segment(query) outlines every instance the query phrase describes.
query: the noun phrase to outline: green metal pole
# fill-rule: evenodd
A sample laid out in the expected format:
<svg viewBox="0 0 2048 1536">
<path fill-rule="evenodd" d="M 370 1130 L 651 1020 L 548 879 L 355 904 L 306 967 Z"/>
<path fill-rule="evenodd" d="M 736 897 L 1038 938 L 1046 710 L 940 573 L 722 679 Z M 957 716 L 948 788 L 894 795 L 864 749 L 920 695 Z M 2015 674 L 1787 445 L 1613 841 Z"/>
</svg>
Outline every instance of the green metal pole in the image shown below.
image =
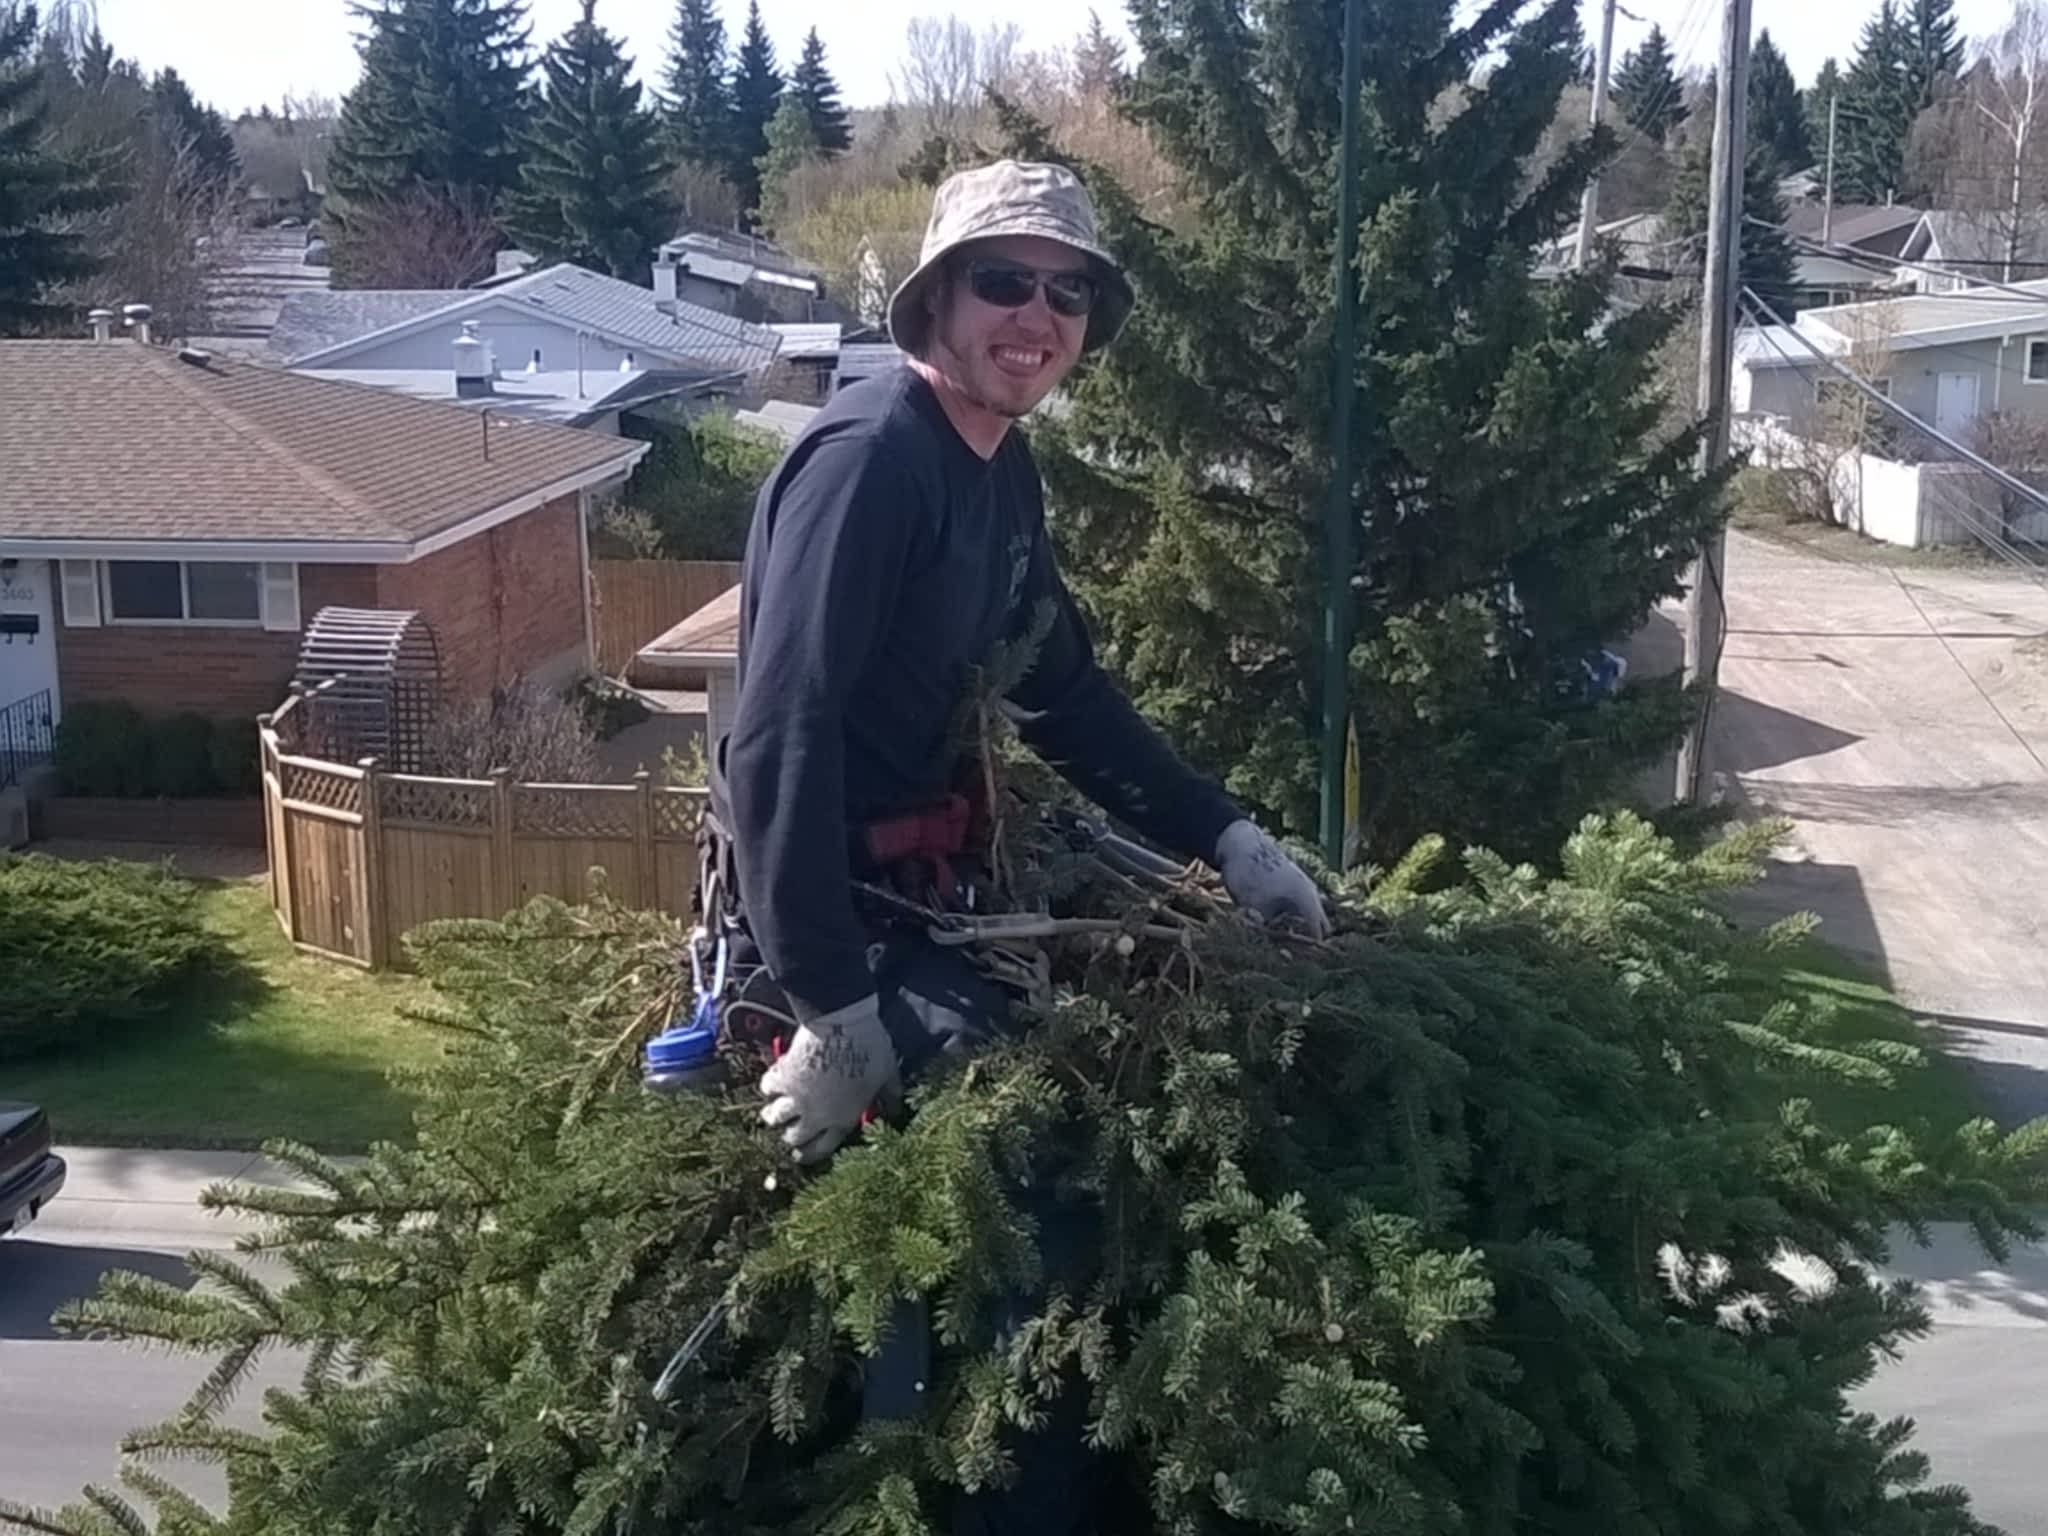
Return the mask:
<svg viewBox="0 0 2048 1536">
<path fill-rule="evenodd" d="M 1337 301 L 1333 393 L 1330 494 L 1325 519 L 1325 587 L 1322 624 L 1323 728 L 1320 788 L 1320 833 L 1324 857 L 1333 869 L 1341 866 L 1344 850 L 1344 775 L 1348 717 L 1348 658 L 1352 637 L 1355 548 L 1352 445 L 1358 296 L 1357 252 L 1362 0 L 1346 0 L 1343 51 L 1342 141 L 1335 278 Z"/>
</svg>

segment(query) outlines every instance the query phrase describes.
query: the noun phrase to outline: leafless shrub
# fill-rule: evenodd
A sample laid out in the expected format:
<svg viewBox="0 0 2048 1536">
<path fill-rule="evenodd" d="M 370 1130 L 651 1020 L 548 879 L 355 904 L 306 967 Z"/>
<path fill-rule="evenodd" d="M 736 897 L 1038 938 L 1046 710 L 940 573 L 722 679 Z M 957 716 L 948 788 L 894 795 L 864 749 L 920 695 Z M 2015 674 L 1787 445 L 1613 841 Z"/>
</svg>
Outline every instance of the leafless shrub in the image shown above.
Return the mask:
<svg viewBox="0 0 2048 1536">
<path fill-rule="evenodd" d="M 1987 460 L 2037 492 L 2048 491 L 2048 421 L 2000 409 L 1977 418 L 1972 446 Z M 1998 498 L 2001 535 L 2010 541 L 2019 527 L 2039 520 L 2039 502 L 2012 487 L 1993 482 Z"/>
<path fill-rule="evenodd" d="M 523 782 L 568 783 L 596 782 L 601 776 L 596 737 L 584 712 L 571 700 L 528 679 L 489 694 L 444 708 L 429 734 L 426 751 L 431 772 L 448 777 L 483 778 L 502 768 Z"/>
<path fill-rule="evenodd" d="M 330 238 L 336 285 L 372 289 L 459 289 L 491 273 L 502 238 L 488 204 L 459 191 L 421 188 L 384 203 L 355 205 L 344 209 Z"/>
</svg>

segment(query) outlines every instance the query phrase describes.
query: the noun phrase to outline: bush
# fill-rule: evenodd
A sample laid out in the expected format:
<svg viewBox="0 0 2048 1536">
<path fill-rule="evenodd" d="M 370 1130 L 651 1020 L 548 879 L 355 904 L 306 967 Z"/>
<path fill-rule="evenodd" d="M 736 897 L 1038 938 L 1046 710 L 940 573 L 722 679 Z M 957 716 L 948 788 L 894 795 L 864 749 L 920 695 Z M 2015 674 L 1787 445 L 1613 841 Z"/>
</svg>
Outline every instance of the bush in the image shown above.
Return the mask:
<svg viewBox="0 0 2048 1536">
<path fill-rule="evenodd" d="M 54 761 L 66 794 L 87 796 L 128 797 L 147 795 L 150 772 L 147 745 L 147 723 L 139 710 L 123 700 L 95 700 L 69 705 L 56 728 L 53 747 Z"/>
<path fill-rule="evenodd" d="M 619 529 L 650 526 L 658 537 L 660 557 L 678 560 L 737 560 L 742 556 L 756 494 L 783 454 L 783 443 L 773 436 L 741 426 L 729 416 L 714 414 L 695 418 L 684 429 L 656 426 L 646 432 L 653 447 L 626 487 L 623 504 L 608 520 Z"/>
<path fill-rule="evenodd" d="M 218 792 L 213 762 L 214 723 L 197 713 L 182 712 L 151 722 L 149 729 L 150 792 L 169 797 L 198 797 Z"/>
<path fill-rule="evenodd" d="M 222 942 L 203 927 L 197 903 L 198 888 L 161 867 L 117 862 L 73 863 L 38 855 L 0 856 L 0 976 L 5 982 L 4 1002 L 0 1002 L 0 1058 L 57 1045 L 83 1046 L 105 1029 L 133 1024 L 161 1011 L 176 985 L 208 959 L 224 956 Z"/>
<path fill-rule="evenodd" d="M 483 778 L 502 768 L 520 782 L 593 783 L 600 777 L 596 734 L 581 705 L 527 679 L 485 697 L 453 703 L 442 711 L 429 732 L 426 748 L 429 773 L 451 777 Z"/>
<path fill-rule="evenodd" d="M 86 700 L 68 707 L 55 732 L 55 762 L 65 794 L 121 798 L 235 796 L 255 795 L 260 788 L 255 723 L 243 717 L 210 718 L 189 711 L 151 719 L 125 700 Z"/>
</svg>

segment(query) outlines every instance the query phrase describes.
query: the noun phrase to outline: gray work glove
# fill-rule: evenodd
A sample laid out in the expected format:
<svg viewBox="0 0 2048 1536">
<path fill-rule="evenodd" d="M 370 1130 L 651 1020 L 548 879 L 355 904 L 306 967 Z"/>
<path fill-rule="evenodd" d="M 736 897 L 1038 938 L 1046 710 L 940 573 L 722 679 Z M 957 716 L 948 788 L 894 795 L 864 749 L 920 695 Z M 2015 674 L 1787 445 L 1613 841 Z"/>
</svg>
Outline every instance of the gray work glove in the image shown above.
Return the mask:
<svg viewBox="0 0 2048 1536">
<path fill-rule="evenodd" d="M 1312 879 L 1266 833 L 1246 818 L 1232 823 L 1220 836 L 1213 861 L 1234 901 L 1266 920 L 1295 919 L 1312 938 L 1326 937 L 1330 929 L 1320 892 Z"/>
<path fill-rule="evenodd" d="M 770 1100 L 761 1113 L 762 1123 L 780 1131 L 800 1162 L 817 1162 L 831 1155 L 858 1127 L 866 1110 L 880 1097 L 894 1094 L 899 1085 L 898 1059 L 879 1013 L 879 999 L 872 993 L 855 1003 L 802 1024 L 785 1053 L 762 1077 L 759 1090 Z"/>
</svg>

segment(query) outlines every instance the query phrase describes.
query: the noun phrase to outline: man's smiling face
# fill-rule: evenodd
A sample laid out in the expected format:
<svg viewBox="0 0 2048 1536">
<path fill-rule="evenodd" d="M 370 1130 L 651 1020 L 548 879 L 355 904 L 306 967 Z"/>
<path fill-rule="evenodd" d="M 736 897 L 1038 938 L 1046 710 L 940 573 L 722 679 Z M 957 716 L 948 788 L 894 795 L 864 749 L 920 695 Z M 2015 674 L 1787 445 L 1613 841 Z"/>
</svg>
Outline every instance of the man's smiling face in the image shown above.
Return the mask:
<svg viewBox="0 0 2048 1536">
<path fill-rule="evenodd" d="M 1089 320 L 1086 315 L 1062 316 L 1049 308 L 1042 284 L 1022 308 L 1004 309 L 975 297 L 965 271 L 970 261 L 1005 263 L 1049 273 L 1087 272 L 1087 258 L 1056 241 L 1015 235 L 976 243 L 956 256 L 945 282 L 935 289 L 933 326 L 927 358 L 966 399 L 997 415 L 1018 419 L 1028 414 L 1067 377 L 1079 359 Z"/>
</svg>

